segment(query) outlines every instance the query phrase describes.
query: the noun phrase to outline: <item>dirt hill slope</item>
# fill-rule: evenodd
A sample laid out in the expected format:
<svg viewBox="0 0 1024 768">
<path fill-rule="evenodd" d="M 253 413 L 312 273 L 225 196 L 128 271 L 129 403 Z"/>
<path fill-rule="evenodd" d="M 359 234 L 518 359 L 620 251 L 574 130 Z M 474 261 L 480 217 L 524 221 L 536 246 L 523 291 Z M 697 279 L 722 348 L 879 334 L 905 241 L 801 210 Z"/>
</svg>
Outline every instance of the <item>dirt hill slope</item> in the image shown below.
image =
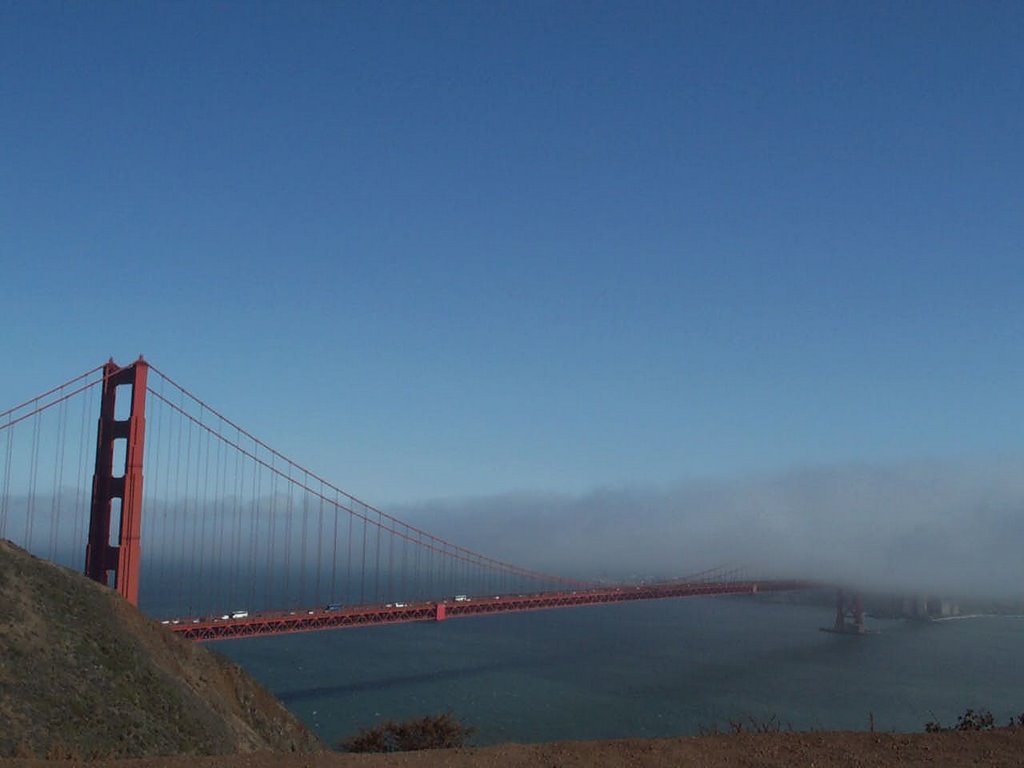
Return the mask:
<svg viewBox="0 0 1024 768">
<path fill-rule="evenodd" d="M 40 756 L 140 756 L 182 754 L 223 754 L 258 750 L 307 751 L 322 749 L 322 744 L 273 697 L 235 665 L 206 648 L 178 638 L 145 617 L 117 595 L 75 573 L 36 558 L 8 542 L 0 540 L 0 755 Z"/>
</svg>

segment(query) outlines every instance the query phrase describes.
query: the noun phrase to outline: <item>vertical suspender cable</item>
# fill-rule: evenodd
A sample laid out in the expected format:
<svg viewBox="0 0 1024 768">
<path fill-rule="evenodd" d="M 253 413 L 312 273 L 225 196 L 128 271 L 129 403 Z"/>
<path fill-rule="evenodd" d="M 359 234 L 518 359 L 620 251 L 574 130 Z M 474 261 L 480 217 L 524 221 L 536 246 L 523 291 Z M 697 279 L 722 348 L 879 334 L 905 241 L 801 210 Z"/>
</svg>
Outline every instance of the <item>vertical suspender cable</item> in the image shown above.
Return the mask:
<svg viewBox="0 0 1024 768">
<path fill-rule="evenodd" d="M 323 542 L 324 506 L 324 502 L 325 490 L 323 481 L 321 479 L 319 494 L 318 529 L 317 540 L 316 576 L 315 585 L 315 599 L 318 603 L 322 600 L 321 585 L 322 564 Z"/>
<path fill-rule="evenodd" d="M 291 604 L 292 600 L 289 587 L 290 583 L 290 570 L 291 540 L 293 505 L 293 489 L 291 474 L 292 466 L 289 461 L 288 468 L 288 474 L 286 488 L 285 533 L 284 542 L 285 549 L 284 568 L 284 590 L 287 601 Z"/>
<path fill-rule="evenodd" d="M 217 612 L 228 611 L 231 600 L 230 580 L 231 576 L 229 564 L 231 556 L 231 507 L 233 500 L 234 479 L 237 471 L 237 455 L 233 455 L 230 445 L 225 441 L 222 459 L 221 476 L 221 490 L 219 496 L 218 523 L 220 530 L 218 537 L 218 557 L 217 561 L 218 571 Z"/>
<path fill-rule="evenodd" d="M 29 469 L 29 487 L 26 516 L 25 549 L 32 552 L 32 539 L 35 508 L 35 496 L 39 462 L 39 451 L 41 418 L 37 415 L 33 420 L 33 433 L 31 455 L 31 461 Z M 38 406 L 38 399 L 33 405 Z"/>
<path fill-rule="evenodd" d="M 374 589 L 375 595 L 374 597 L 377 602 L 381 602 L 381 587 L 380 580 L 381 552 L 382 518 L 382 513 L 378 511 L 378 521 L 376 524 L 376 547 L 375 566 Z"/>
<path fill-rule="evenodd" d="M 225 528 L 225 517 L 228 459 L 228 448 L 224 442 L 219 440 L 218 445 L 215 476 L 215 494 L 213 508 L 213 540 L 211 550 L 211 556 L 213 563 L 216 567 L 216 575 L 210 577 L 217 590 L 211 589 L 207 593 L 213 598 L 213 606 L 221 609 L 225 608 L 226 598 L 222 591 L 224 580 L 224 544 L 227 532 Z M 216 556 L 212 555 L 215 548 Z M 218 429 L 218 438 L 220 433 Z"/>
<path fill-rule="evenodd" d="M 401 590 L 403 595 L 411 594 L 407 580 L 408 552 L 408 545 L 409 541 L 407 538 L 403 537 L 400 544 L 402 551 L 401 574 Z"/>
<path fill-rule="evenodd" d="M 347 558 L 346 565 L 346 572 L 345 593 L 347 602 L 351 602 L 354 596 L 354 587 L 352 579 L 352 574 L 353 556 L 352 552 L 353 538 L 353 529 L 354 515 L 349 511 L 348 516 Z"/>
<path fill-rule="evenodd" d="M 51 501 L 49 541 L 49 559 L 57 561 L 59 521 L 61 513 L 61 503 L 65 449 L 66 439 L 67 401 L 62 399 L 58 407 L 57 443 L 55 447 L 55 455 L 53 485 L 53 493 Z"/>
<path fill-rule="evenodd" d="M 149 471 L 149 480 L 144 489 L 146 497 L 147 515 L 151 518 L 146 527 L 149 531 L 150 553 L 147 559 L 151 562 L 156 561 L 155 576 L 158 582 L 160 592 L 163 592 L 166 566 L 166 503 L 161 500 L 161 480 L 166 481 L 167 473 L 161 463 L 164 459 L 162 446 L 164 409 L 159 401 L 151 398 L 146 401 L 150 425 L 146 437 L 148 445 L 146 451 L 148 467 L 157 467 L 156 473 Z M 161 376 L 160 381 L 160 390 L 162 394 L 164 381 Z M 156 408 L 155 420 L 152 412 Z M 141 584 L 146 585 L 145 579 Z"/>
<path fill-rule="evenodd" d="M 248 601 L 251 605 L 256 606 L 256 585 L 257 563 L 257 553 L 259 541 L 260 509 L 262 472 L 259 467 L 254 465 L 253 474 L 253 514 L 250 526 L 250 538 L 249 578 L 250 586 Z M 267 607 L 264 599 L 258 607 Z"/>
<path fill-rule="evenodd" d="M 283 602 L 279 602 L 276 589 L 277 583 L 275 578 L 277 569 L 276 564 L 275 549 L 277 537 L 277 474 L 274 470 L 274 457 L 271 453 L 270 462 L 271 469 L 270 482 L 271 486 L 270 493 L 270 507 L 269 511 L 267 565 L 266 563 L 268 603 L 275 606 L 284 607 Z"/>
<path fill-rule="evenodd" d="M 177 603 L 175 610 L 178 615 L 183 614 L 183 607 L 188 595 L 196 591 L 198 586 L 195 581 L 194 562 L 194 547 L 190 555 L 187 545 L 189 527 L 194 527 L 194 523 L 190 518 L 189 498 L 192 463 L 193 426 L 191 421 L 187 421 L 188 436 L 186 441 L 185 468 L 184 482 L 182 492 L 182 506 L 180 515 L 181 519 L 180 554 L 181 567 L 188 565 L 185 578 L 178 580 L 179 591 Z"/>
<path fill-rule="evenodd" d="M 5 430 L 6 448 L 3 466 L 3 491 L 0 497 L 0 538 L 6 538 L 7 521 L 10 507 L 10 489 L 13 447 L 13 437 L 14 427 L 11 423 L 12 417 L 8 413 L 8 425 Z"/>
<path fill-rule="evenodd" d="M 367 529 L 368 521 L 364 516 L 363 521 L 362 550 L 360 589 L 360 603 L 365 605 L 366 601 L 365 589 L 366 585 L 366 559 L 367 537 Z"/>
<path fill-rule="evenodd" d="M 337 568 L 338 546 L 338 521 L 340 512 L 337 501 L 337 492 L 335 492 L 335 497 L 333 505 L 334 518 L 333 525 L 333 545 L 331 559 L 331 586 L 330 595 L 332 603 L 337 602 L 339 598 L 337 591 Z"/>
<path fill-rule="evenodd" d="M 422 581 L 423 583 L 421 568 L 421 536 L 417 533 L 414 549 L 415 564 L 414 566 L 417 598 L 422 600 L 424 595 Z"/>
<path fill-rule="evenodd" d="M 308 482 L 308 472 L 304 472 L 304 479 L 302 487 L 300 491 L 302 495 L 302 523 L 300 533 L 299 593 L 299 605 L 306 605 L 305 593 L 307 566 L 307 544 L 309 501 Z"/>
<path fill-rule="evenodd" d="M 208 543 L 207 522 L 210 515 L 211 502 L 210 497 L 210 478 L 212 461 L 211 450 L 211 432 L 204 430 L 205 445 L 204 450 L 204 460 L 202 464 L 203 475 L 202 490 L 198 494 L 197 513 L 199 517 L 198 552 L 198 588 L 196 596 L 208 594 L 207 582 L 210 577 L 206 572 L 206 566 Z M 200 413 L 200 421 L 203 421 L 203 410 L 201 406 Z M 189 615 L 196 615 L 195 605 Z"/>
<path fill-rule="evenodd" d="M 167 501 L 171 518 L 171 535 L 168 548 L 170 562 L 168 567 L 180 574 L 180 570 L 184 567 L 183 563 L 178 562 L 178 548 L 179 540 L 178 533 L 179 519 L 181 515 L 176 503 L 169 494 Z M 175 422 L 177 427 L 174 454 L 175 464 L 174 481 L 169 490 L 181 488 L 181 466 L 184 453 L 183 441 L 184 419 L 178 418 Z M 182 581 L 180 577 L 176 580 L 180 591 Z M 184 405 L 184 393 L 181 393 L 180 398 L 181 404 Z M 180 594 L 178 602 L 180 605 Z"/>
<path fill-rule="evenodd" d="M 388 599 L 394 599 L 396 596 L 394 592 L 393 582 L 394 562 L 394 546 L 395 536 L 388 533 L 388 552 L 387 575 L 387 591 Z"/>
<path fill-rule="evenodd" d="M 202 566 L 202 559 L 199 555 L 200 535 L 200 529 L 204 521 L 199 500 L 200 496 L 200 478 L 203 468 L 203 456 L 202 452 L 205 430 L 201 429 L 196 439 L 196 457 L 195 498 L 191 506 L 191 545 L 189 549 L 189 570 L 190 584 L 187 594 L 187 605 L 182 604 L 182 609 L 187 609 L 184 615 L 192 615 L 191 599 L 193 595 L 201 594 L 204 587 L 201 574 Z M 201 427 L 203 423 L 203 411 L 201 406 L 198 419 Z M 189 488 L 186 488 L 186 503 L 188 503 Z M 190 422 L 190 453 L 191 451 L 191 420 Z"/>
<path fill-rule="evenodd" d="M 231 536 L 230 534 L 231 550 L 229 554 L 231 563 L 230 594 L 230 610 L 236 610 L 237 598 L 239 590 L 240 545 L 241 511 L 241 494 L 244 487 L 244 480 L 245 464 L 241 452 L 235 449 L 235 471 L 232 484 L 233 496 Z M 239 443 L 242 435 L 238 430 L 235 438 Z"/>
</svg>

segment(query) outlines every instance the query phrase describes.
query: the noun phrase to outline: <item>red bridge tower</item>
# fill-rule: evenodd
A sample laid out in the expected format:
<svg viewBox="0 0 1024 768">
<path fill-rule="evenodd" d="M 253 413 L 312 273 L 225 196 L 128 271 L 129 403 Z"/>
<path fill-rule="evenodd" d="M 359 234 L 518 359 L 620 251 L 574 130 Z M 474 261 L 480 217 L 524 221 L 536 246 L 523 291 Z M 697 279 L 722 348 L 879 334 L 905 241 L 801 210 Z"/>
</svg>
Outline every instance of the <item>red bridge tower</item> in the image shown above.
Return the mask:
<svg viewBox="0 0 1024 768">
<path fill-rule="evenodd" d="M 122 368 L 111 360 L 105 365 L 99 421 L 88 540 L 85 564 L 85 576 L 115 589 L 133 605 L 138 605 L 140 552 L 140 530 L 143 478 L 142 474 L 145 425 L 145 402 L 148 365 L 141 356 L 136 362 Z M 118 421 L 115 414 L 118 387 L 127 385 L 131 387 L 129 416 Z M 114 467 L 115 443 L 124 439 L 124 468 Z M 117 525 L 117 543 L 112 543 L 111 538 L 115 499 L 119 510 Z M 114 571 L 114 584 L 110 585 L 109 572 Z"/>
</svg>

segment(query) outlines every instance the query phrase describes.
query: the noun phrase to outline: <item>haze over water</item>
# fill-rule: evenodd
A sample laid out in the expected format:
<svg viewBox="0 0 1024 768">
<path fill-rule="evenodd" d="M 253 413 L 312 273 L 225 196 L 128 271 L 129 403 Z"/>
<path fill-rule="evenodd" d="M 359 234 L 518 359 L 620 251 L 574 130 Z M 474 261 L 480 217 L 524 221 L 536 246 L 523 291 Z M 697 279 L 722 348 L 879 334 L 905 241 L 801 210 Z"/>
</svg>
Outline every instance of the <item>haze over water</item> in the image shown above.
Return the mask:
<svg viewBox="0 0 1024 768">
<path fill-rule="evenodd" d="M 834 620 L 829 608 L 772 603 L 748 597 L 659 601 L 606 606 L 224 642 L 211 645 L 247 668 L 329 744 L 375 722 L 449 710 L 477 729 L 473 743 L 678 736 L 697 733 L 700 728 L 750 716 L 762 720 L 775 716 L 785 727 L 867 730 L 871 712 L 878 730 L 920 731 L 933 718 L 950 725 L 966 707 L 989 707 L 1001 721 L 1024 709 L 1024 667 L 1017 662 L 1024 637 L 1024 617 L 985 617 L 928 623 L 871 620 L 879 634 L 863 637 L 838 636 L 817 631 Z"/>
</svg>

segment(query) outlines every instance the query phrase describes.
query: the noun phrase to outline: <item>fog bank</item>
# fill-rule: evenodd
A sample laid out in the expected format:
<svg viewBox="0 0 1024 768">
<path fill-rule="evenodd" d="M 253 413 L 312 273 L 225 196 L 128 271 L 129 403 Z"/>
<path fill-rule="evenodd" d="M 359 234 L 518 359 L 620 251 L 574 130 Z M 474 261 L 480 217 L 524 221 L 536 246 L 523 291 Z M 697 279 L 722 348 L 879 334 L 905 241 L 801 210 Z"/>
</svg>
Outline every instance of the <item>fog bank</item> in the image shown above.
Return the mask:
<svg viewBox="0 0 1024 768">
<path fill-rule="evenodd" d="M 581 496 L 521 492 L 487 497 L 438 500 L 391 510 L 400 517 L 465 546 L 514 563 L 559 574 L 609 578 L 678 576 L 719 565 L 742 566 L 752 575 L 815 578 L 859 587 L 1001 597 L 1024 594 L 1024 461 L 1009 461 L 985 465 L 921 463 L 892 466 L 850 465 L 799 469 L 777 475 L 689 482 L 667 489 L 598 489 Z"/>
</svg>

